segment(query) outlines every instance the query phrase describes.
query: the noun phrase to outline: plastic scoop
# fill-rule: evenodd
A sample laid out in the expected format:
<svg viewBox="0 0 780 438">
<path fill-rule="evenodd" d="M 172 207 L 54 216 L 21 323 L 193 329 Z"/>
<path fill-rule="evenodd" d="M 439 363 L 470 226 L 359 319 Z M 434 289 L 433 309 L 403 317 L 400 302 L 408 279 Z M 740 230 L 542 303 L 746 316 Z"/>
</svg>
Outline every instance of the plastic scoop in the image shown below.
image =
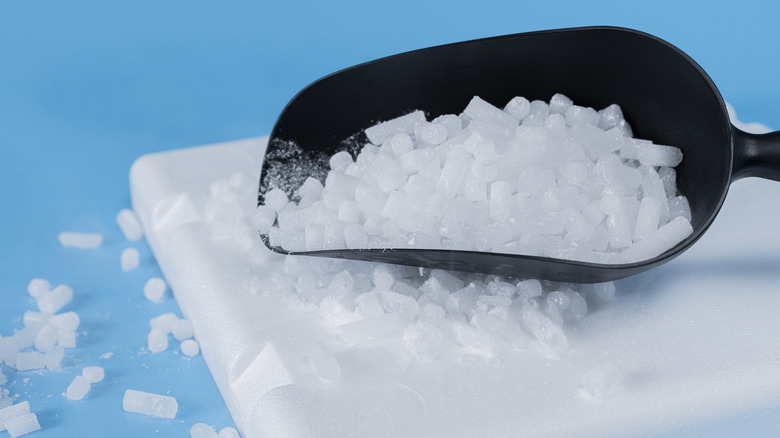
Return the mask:
<svg viewBox="0 0 780 438">
<path fill-rule="evenodd" d="M 363 129 L 421 108 L 429 117 L 460 112 L 474 95 L 501 106 L 517 95 L 546 101 L 555 93 L 564 93 L 578 104 L 599 109 L 613 103 L 619 104 L 636 137 L 681 148 L 684 159 L 676 169 L 678 189 L 688 198 L 691 208 L 693 233 L 671 249 L 654 258 L 636 263 L 611 265 L 520 255 L 470 251 L 400 248 L 353 250 L 346 249 L 293 252 L 270 246 L 268 236 L 262 236 L 268 248 L 281 253 L 342 258 L 585 283 L 610 281 L 637 274 L 672 260 L 696 242 L 709 227 L 722 206 L 731 182 L 750 175 L 780 181 L 780 131 L 762 135 L 747 134 L 731 125 L 723 98 L 707 74 L 685 52 L 658 38 L 629 28 L 591 27 L 516 34 L 438 46 L 387 57 L 345 69 L 316 81 L 290 100 L 272 130 L 261 175 L 258 202 L 263 203 L 265 192 L 276 186 L 292 194 L 308 175 L 323 177 L 327 172 L 327 157 L 343 149 L 354 153 L 367 141 Z M 279 175 L 299 173 L 301 168 L 310 170 L 299 178 L 279 179 Z M 290 141 L 300 148 L 298 153 L 290 154 Z"/>
</svg>

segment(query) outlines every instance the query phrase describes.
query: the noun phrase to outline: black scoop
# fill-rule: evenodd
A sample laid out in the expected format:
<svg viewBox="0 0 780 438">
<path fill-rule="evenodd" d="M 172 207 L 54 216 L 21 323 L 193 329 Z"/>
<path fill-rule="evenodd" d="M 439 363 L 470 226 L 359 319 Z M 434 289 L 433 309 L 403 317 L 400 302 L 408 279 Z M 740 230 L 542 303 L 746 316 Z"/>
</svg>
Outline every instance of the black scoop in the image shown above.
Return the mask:
<svg viewBox="0 0 780 438">
<path fill-rule="evenodd" d="M 599 109 L 613 103 L 619 104 L 636 137 L 682 148 L 685 160 L 676 168 L 678 188 L 689 199 L 694 232 L 681 243 L 657 257 L 638 263 L 610 265 L 529 256 L 469 251 L 414 249 L 327 250 L 292 253 L 516 276 L 585 283 L 609 281 L 637 274 L 674 259 L 698 240 L 714 220 L 723 203 L 731 182 L 750 175 L 780 181 L 780 131 L 762 135 L 747 134 L 731 125 L 722 96 L 706 73 L 685 53 L 659 38 L 635 30 L 607 27 L 590 27 L 516 34 L 438 46 L 387 57 L 342 70 L 310 84 L 289 102 L 272 129 L 261 176 L 258 202 L 263 203 L 265 192 L 271 189 L 270 175 L 285 169 L 296 169 L 302 161 L 329 156 L 344 148 L 354 152 L 367 141 L 361 130 L 420 108 L 429 116 L 460 113 L 474 95 L 500 106 L 517 96 L 548 101 L 556 93 L 563 93 L 580 105 Z M 300 153 L 288 154 L 287 143 L 292 141 L 301 148 Z M 280 247 L 270 247 L 268 236 L 262 236 L 266 244 L 276 252 L 291 254 Z M 311 169 L 314 175 L 325 176 L 326 168 Z M 302 180 L 285 187 L 289 196 Z"/>
</svg>

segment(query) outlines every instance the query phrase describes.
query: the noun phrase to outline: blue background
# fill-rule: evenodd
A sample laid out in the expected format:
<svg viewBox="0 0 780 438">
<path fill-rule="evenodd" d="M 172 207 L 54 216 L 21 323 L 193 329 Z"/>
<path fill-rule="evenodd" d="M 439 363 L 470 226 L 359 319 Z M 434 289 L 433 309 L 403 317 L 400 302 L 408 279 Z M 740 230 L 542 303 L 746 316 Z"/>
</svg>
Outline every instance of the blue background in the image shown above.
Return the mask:
<svg viewBox="0 0 780 438">
<path fill-rule="evenodd" d="M 219 428 L 233 424 L 201 356 L 189 360 L 174 352 L 179 343 L 172 341 L 168 351 L 153 356 L 143 352 L 150 317 L 178 309 L 169 292 L 163 304 L 148 303 L 140 293 L 147 278 L 161 274 L 146 244 L 125 242 L 113 219 L 119 210 L 130 205 L 128 171 L 133 160 L 146 153 L 268 134 L 285 103 L 306 84 L 335 70 L 383 56 L 432 45 L 516 32 L 589 25 L 615 25 L 635 28 L 660 36 L 690 54 L 709 74 L 743 121 L 760 121 L 774 128 L 780 127 L 780 34 L 778 2 L 768 1 L 553 1 L 413 2 L 409 1 L 245 2 L 161 1 L 110 2 L 75 0 L 64 2 L 26 1 L 0 2 L 0 335 L 9 336 L 22 327 L 21 314 L 36 307 L 24 289 L 31 278 L 39 277 L 73 286 L 76 298 L 64 309 L 79 312 L 82 322 L 77 349 L 69 350 L 60 372 L 16 372 L 0 367 L 11 380 L 4 386 L 30 402 L 44 429 L 38 436 L 150 436 L 187 436 L 192 424 L 203 421 Z M 123 413 L 120 399 L 127 388 L 174 395 L 181 406 L 175 421 Z M 759 434 L 768 418 L 779 415 L 780 409 L 774 408 L 672 433 L 668 436 Z M 60 395 L 85 365 L 102 365 L 108 376 L 81 402 L 70 402 Z M 85 251 L 59 247 L 56 235 L 63 230 L 99 232 L 106 237 L 101 249 Z M 119 268 L 119 252 L 130 245 L 142 251 L 141 268 L 125 274 Z M 101 354 L 114 351 L 112 359 L 100 359 Z"/>
</svg>

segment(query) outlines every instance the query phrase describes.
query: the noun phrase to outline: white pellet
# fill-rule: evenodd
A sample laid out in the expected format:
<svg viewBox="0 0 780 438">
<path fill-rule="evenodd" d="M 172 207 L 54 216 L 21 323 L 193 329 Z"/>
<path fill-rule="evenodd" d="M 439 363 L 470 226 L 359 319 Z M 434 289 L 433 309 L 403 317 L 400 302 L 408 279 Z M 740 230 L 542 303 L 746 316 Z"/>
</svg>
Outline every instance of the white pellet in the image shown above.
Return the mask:
<svg viewBox="0 0 780 438">
<path fill-rule="evenodd" d="M 682 160 L 683 156 L 681 151 L 678 147 L 652 144 L 648 144 L 639 149 L 637 159 L 644 165 L 658 167 L 658 166 L 673 167 L 677 166 Z"/>
<path fill-rule="evenodd" d="M 76 347 L 76 341 L 77 333 L 73 330 L 63 329 L 59 329 L 58 334 L 58 342 L 57 340 L 58 345 L 64 348 L 72 348 Z"/>
<path fill-rule="evenodd" d="M 58 338 L 58 334 L 59 328 L 52 324 L 48 324 L 40 329 L 34 340 L 34 345 L 37 350 L 43 353 L 48 351 L 56 345 Z"/>
<path fill-rule="evenodd" d="M 9 419 L 4 422 L 5 429 L 8 431 L 11 438 L 15 438 L 41 429 L 36 414 L 32 413 L 28 413 L 16 416 Z"/>
<path fill-rule="evenodd" d="M 37 300 L 38 307 L 41 312 L 47 314 L 53 314 L 58 312 L 63 307 L 71 301 L 73 297 L 73 290 L 69 286 L 63 285 L 59 285 L 50 292 Z"/>
<path fill-rule="evenodd" d="M 67 232 L 63 232 L 58 235 L 59 243 L 65 247 L 72 247 L 82 249 L 93 249 L 101 246 L 102 242 L 102 235 L 95 233 Z"/>
<path fill-rule="evenodd" d="M 150 319 L 149 323 L 150 329 L 156 329 L 160 330 L 166 334 L 171 333 L 175 324 L 180 319 L 174 313 L 169 312 Z"/>
<path fill-rule="evenodd" d="M 397 133 L 405 133 L 410 134 L 414 132 L 414 128 L 417 123 L 425 121 L 425 114 L 421 111 L 416 111 L 385 122 L 380 123 L 365 130 L 366 135 L 371 143 L 375 145 L 379 145 L 383 143 L 392 136 Z"/>
<path fill-rule="evenodd" d="M 190 432 L 190 438 L 217 438 L 218 436 L 217 432 L 215 431 L 214 427 L 204 423 L 197 423 L 191 427 Z"/>
<path fill-rule="evenodd" d="M 36 278 L 30 281 L 27 287 L 27 290 L 30 296 L 36 299 L 40 298 L 50 292 L 50 285 L 48 281 L 44 279 Z"/>
<path fill-rule="evenodd" d="M 44 355 L 43 361 L 46 368 L 52 371 L 57 370 L 60 366 L 61 362 L 64 357 L 64 346 L 58 345 L 47 351 Z"/>
<path fill-rule="evenodd" d="M 35 326 L 40 327 L 48 323 L 52 317 L 52 315 L 34 311 L 26 311 L 23 315 L 23 323 L 25 327 L 30 327 Z"/>
<path fill-rule="evenodd" d="M 25 401 L 17 404 L 0 409 L 0 432 L 5 431 L 5 423 L 11 419 L 29 414 L 30 412 L 29 402 L 25 400 Z"/>
<path fill-rule="evenodd" d="M 161 278 L 154 277 L 149 279 L 145 284 L 143 291 L 143 293 L 146 299 L 153 302 L 158 303 L 163 302 L 166 288 L 167 287 L 165 281 Z"/>
<path fill-rule="evenodd" d="M 669 204 L 669 213 L 670 221 L 678 217 L 682 217 L 690 222 L 692 219 L 690 207 L 687 199 L 683 196 L 677 196 L 669 199 L 668 206 Z"/>
<path fill-rule="evenodd" d="M 87 366 L 82 369 L 82 375 L 90 384 L 99 382 L 103 380 L 105 376 L 105 372 L 103 368 L 98 366 Z"/>
<path fill-rule="evenodd" d="M 175 338 L 180 341 L 193 337 L 193 326 L 191 320 L 187 319 L 180 319 L 174 323 L 172 328 L 172 332 Z"/>
<path fill-rule="evenodd" d="M 659 210 L 655 200 L 649 196 L 642 199 L 637 216 L 633 236 L 633 241 L 636 242 L 640 241 L 651 235 L 657 229 L 660 218 Z"/>
<path fill-rule="evenodd" d="M 77 329 L 80 324 L 80 318 L 76 312 L 70 311 L 63 313 L 54 315 L 51 317 L 49 322 L 53 325 L 61 329 L 73 331 Z"/>
<path fill-rule="evenodd" d="M 36 351 L 28 351 L 24 352 L 19 352 L 16 358 L 16 363 L 15 365 L 17 370 L 22 371 L 40 369 L 45 367 L 44 358 L 40 352 Z"/>
<path fill-rule="evenodd" d="M 155 417 L 172 419 L 175 418 L 178 408 L 178 404 L 175 398 L 168 396 L 160 395 L 129 389 L 125 393 L 123 399 L 123 409 L 128 412 L 138 413 Z"/>
<path fill-rule="evenodd" d="M 180 343 L 180 348 L 182 353 L 190 357 L 198 356 L 200 349 L 199 345 L 196 340 L 191 339 L 186 339 Z"/>
<path fill-rule="evenodd" d="M 333 155 L 329 160 L 330 167 L 334 170 L 339 172 L 343 172 L 347 169 L 349 165 L 353 164 L 353 160 L 351 155 L 345 151 L 340 151 Z M 268 204 L 266 200 L 266 205 Z"/>
<path fill-rule="evenodd" d="M 415 138 L 419 141 L 433 145 L 438 145 L 445 141 L 447 137 L 447 130 L 445 126 L 437 123 L 424 122 L 420 122 L 415 125 L 414 132 Z"/>
<path fill-rule="evenodd" d="M 529 101 L 525 97 L 517 96 L 510 100 L 505 107 L 504 110 L 505 111 L 519 120 L 523 119 L 529 114 L 531 105 Z"/>
<path fill-rule="evenodd" d="M 623 390 L 625 378 L 623 372 L 619 366 L 613 362 L 609 361 L 592 368 L 585 373 L 583 377 L 583 388 L 586 395 L 593 400 L 600 400 L 608 398 Z"/>
<path fill-rule="evenodd" d="M 147 345 L 152 354 L 162 352 L 168 348 L 168 335 L 163 331 L 159 329 L 152 329 L 149 333 L 147 339 L 148 343 Z"/>
<path fill-rule="evenodd" d="M 284 191 L 277 188 L 274 188 L 265 194 L 265 203 L 263 204 L 277 212 L 281 210 L 288 202 L 288 198 Z"/>
<path fill-rule="evenodd" d="M 67 388 L 65 395 L 68 400 L 75 401 L 82 400 L 91 389 L 90 383 L 84 376 L 80 375 L 76 376 Z"/>
<path fill-rule="evenodd" d="M 143 229 L 137 217 L 133 211 L 129 209 L 123 209 L 116 215 L 116 221 L 125 238 L 129 241 L 139 241 L 143 236 Z"/>
<path fill-rule="evenodd" d="M 480 98 L 475 96 L 469 103 L 463 112 L 474 119 L 482 118 L 489 119 L 498 123 L 505 127 L 514 129 L 519 123 L 518 119 L 514 116 L 496 107 Z"/>
<path fill-rule="evenodd" d="M 13 341 L 20 350 L 25 349 L 34 345 L 34 340 L 42 326 L 40 325 L 32 325 L 16 332 L 13 336 Z"/>
<path fill-rule="evenodd" d="M 139 266 L 140 255 L 138 250 L 134 248 L 127 248 L 122 251 L 120 259 L 121 269 L 126 272 L 135 269 Z"/>
<path fill-rule="evenodd" d="M 635 243 L 621 254 L 622 259 L 624 263 L 631 263 L 649 259 L 659 255 L 677 244 L 694 232 L 689 221 L 683 217 L 678 217 L 652 233 L 651 235 L 640 241 Z"/>
<path fill-rule="evenodd" d="M 573 105 L 573 101 L 568 97 L 562 94 L 558 93 L 550 98 L 549 109 L 550 114 L 560 114 L 565 115 L 569 108 Z"/>
</svg>

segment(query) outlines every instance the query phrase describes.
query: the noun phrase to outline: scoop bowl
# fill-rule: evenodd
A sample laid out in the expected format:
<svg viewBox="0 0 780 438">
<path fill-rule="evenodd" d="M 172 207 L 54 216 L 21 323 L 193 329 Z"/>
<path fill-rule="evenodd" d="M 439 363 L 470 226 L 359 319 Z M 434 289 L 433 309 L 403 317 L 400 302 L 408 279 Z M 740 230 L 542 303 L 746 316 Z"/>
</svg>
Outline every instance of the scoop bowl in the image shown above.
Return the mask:
<svg viewBox="0 0 780 438">
<path fill-rule="evenodd" d="M 420 108 L 431 117 L 460 112 L 474 95 L 501 106 L 515 96 L 546 100 L 556 93 L 564 93 L 578 104 L 599 109 L 613 103 L 619 104 L 636 137 L 679 147 L 685 158 L 676 169 L 678 189 L 687 197 L 691 207 L 693 234 L 655 258 L 636 263 L 611 265 L 533 256 L 459 250 L 394 248 L 351 250 L 347 249 L 291 252 L 271 246 L 267 235 L 260 235 L 267 246 L 278 253 L 331 257 L 583 283 L 605 282 L 635 275 L 674 259 L 696 242 L 714 221 L 725 199 L 731 181 L 750 176 L 780 180 L 780 131 L 761 135 L 748 134 L 731 125 L 724 102 L 716 86 L 700 66 L 681 50 L 654 36 L 636 30 L 612 27 L 588 27 L 516 34 L 443 45 L 395 55 L 351 67 L 318 80 L 299 92 L 286 106 L 272 130 L 260 178 L 258 203 L 262 205 L 266 191 L 278 186 L 291 195 L 307 175 L 325 177 L 328 157 L 343 149 L 355 153 L 367 141 L 363 130 L 381 121 L 388 120 Z M 303 179 L 292 177 L 280 183 L 278 175 L 288 169 L 309 169 Z M 291 155 L 286 145 L 297 144 L 298 152 Z"/>
</svg>

